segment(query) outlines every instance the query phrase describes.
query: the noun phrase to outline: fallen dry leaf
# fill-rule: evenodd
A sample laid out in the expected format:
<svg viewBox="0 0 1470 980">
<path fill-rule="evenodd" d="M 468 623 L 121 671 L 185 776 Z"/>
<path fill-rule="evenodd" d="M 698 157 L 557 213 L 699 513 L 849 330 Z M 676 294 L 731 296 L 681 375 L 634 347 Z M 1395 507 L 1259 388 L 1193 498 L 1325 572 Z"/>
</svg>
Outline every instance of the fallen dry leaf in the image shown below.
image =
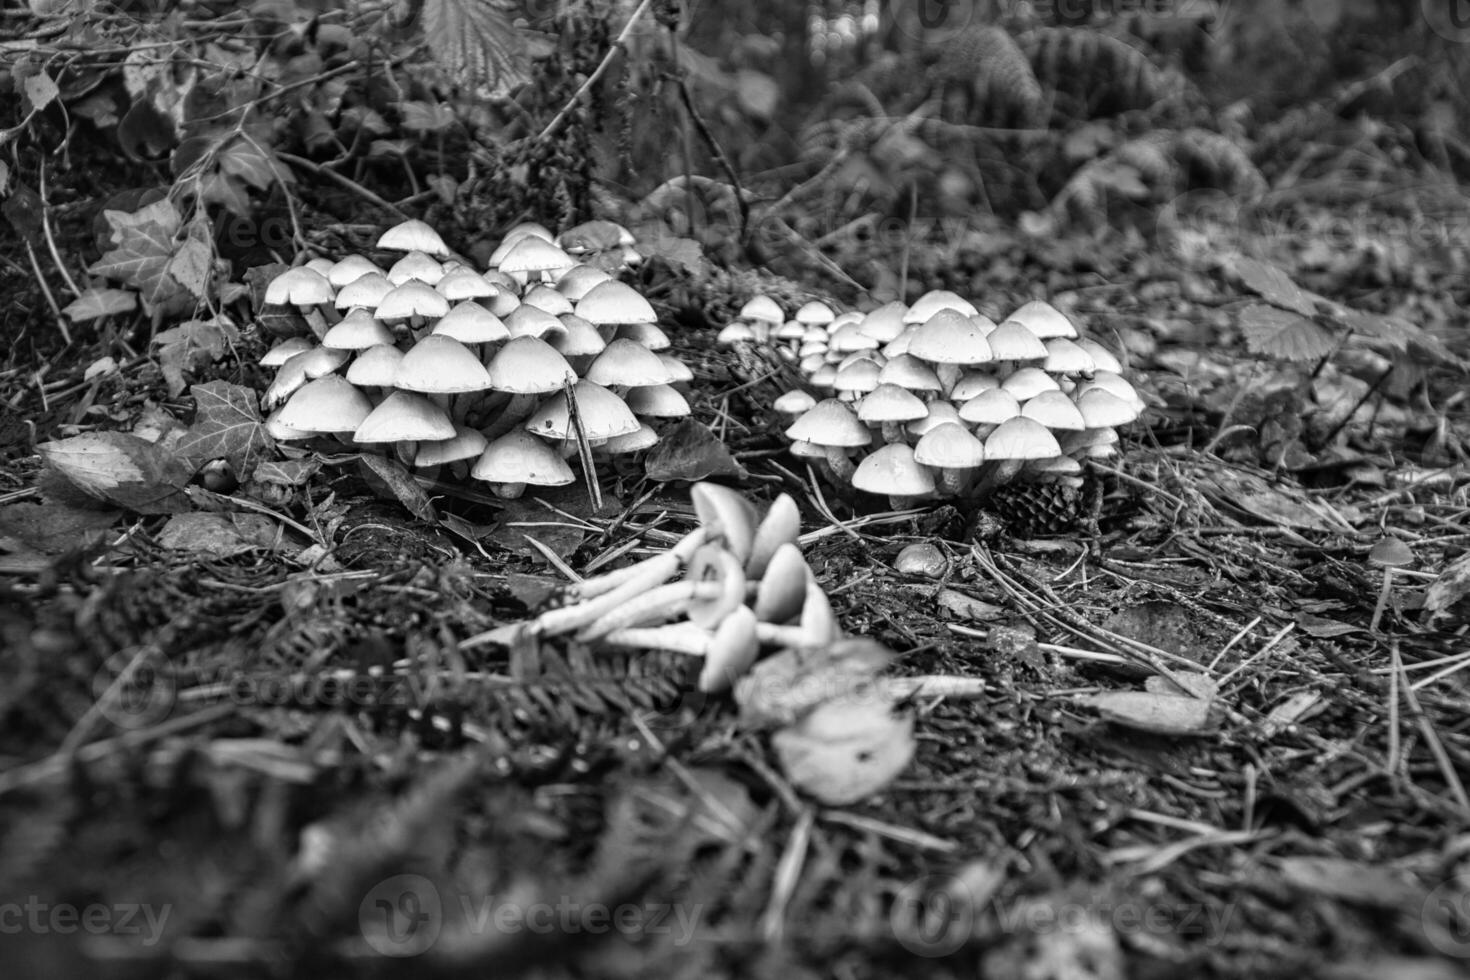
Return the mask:
<svg viewBox="0 0 1470 980">
<path fill-rule="evenodd" d="M 187 508 L 187 503 L 179 493 L 190 475 L 176 456 L 137 436 L 117 431 L 84 434 L 39 445 L 38 451 L 51 469 L 73 487 L 93 498 L 142 513 L 172 513 Z"/>
<path fill-rule="evenodd" d="M 772 735 L 772 743 L 783 770 L 798 789 L 828 805 L 852 804 L 887 787 L 910 762 L 915 750 L 912 716 L 895 717 L 885 697 L 861 697 L 824 702 L 795 724 Z"/>
</svg>

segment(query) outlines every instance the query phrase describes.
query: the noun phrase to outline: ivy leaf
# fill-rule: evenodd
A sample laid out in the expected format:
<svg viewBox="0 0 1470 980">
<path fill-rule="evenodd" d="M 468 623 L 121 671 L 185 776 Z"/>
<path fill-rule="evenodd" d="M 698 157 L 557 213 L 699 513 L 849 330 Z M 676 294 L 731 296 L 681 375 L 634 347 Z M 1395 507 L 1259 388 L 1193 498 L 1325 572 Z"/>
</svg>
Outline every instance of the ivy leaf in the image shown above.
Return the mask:
<svg viewBox="0 0 1470 980">
<path fill-rule="evenodd" d="M 186 508 L 188 499 L 179 493 L 189 475 L 174 454 L 135 435 L 117 432 L 96 432 L 45 443 L 36 448 L 51 469 L 73 487 L 93 498 L 143 513 L 174 513 Z"/>
<path fill-rule="evenodd" d="M 257 143 L 238 137 L 220 152 L 218 159 L 220 172 L 236 177 L 259 190 L 268 190 L 276 181 L 289 182 L 294 178 L 288 169 L 274 154 Z"/>
<path fill-rule="evenodd" d="M 171 396 L 178 396 L 185 387 L 184 374 L 202 368 L 223 356 L 229 344 L 238 338 L 238 333 L 232 325 L 217 318 L 209 321 L 192 320 L 178 326 L 162 331 L 155 336 L 154 343 L 159 349 L 160 364 Z"/>
<path fill-rule="evenodd" d="M 195 297 L 203 297 L 211 279 L 214 252 L 210 240 L 211 234 L 209 224 L 203 218 L 197 218 L 189 223 L 187 236 L 167 264 L 166 273 Z"/>
<path fill-rule="evenodd" d="M 115 247 L 103 255 L 88 271 L 123 283 L 137 290 L 146 313 L 170 312 L 182 308 L 186 293 L 166 271 L 176 251 L 175 239 L 182 225 L 182 219 L 174 205 L 165 197 L 132 213 L 113 210 L 104 210 L 104 216 L 111 228 L 111 237 Z"/>
<path fill-rule="evenodd" d="M 477 93 L 490 97 L 504 96 L 529 81 L 529 60 L 525 40 L 506 15 L 489 0 L 425 0 L 422 14 L 426 41 L 434 58 L 459 84 L 476 89 Z"/>
<path fill-rule="evenodd" d="M 110 288 L 91 288 L 84 291 L 74 300 L 62 309 L 62 313 L 78 323 L 133 311 L 137 308 L 137 295 L 133 291 Z"/>
<path fill-rule="evenodd" d="M 1250 352 L 1293 361 L 1307 361 L 1319 359 L 1332 351 L 1336 345 L 1333 335 L 1311 319 L 1287 310 L 1263 304 L 1251 304 L 1240 312 L 1240 324 Z"/>
<path fill-rule="evenodd" d="M 220 380 L 190 387 L 197 406 L 196 420 L 176 445 L 176 453 L 196 468 L 211 459 L 226 458 L 242 482 L 247 479 L 262 456 L 274 449 L 274 442 L 262 423 L 254 390 Z"/>
</svg>

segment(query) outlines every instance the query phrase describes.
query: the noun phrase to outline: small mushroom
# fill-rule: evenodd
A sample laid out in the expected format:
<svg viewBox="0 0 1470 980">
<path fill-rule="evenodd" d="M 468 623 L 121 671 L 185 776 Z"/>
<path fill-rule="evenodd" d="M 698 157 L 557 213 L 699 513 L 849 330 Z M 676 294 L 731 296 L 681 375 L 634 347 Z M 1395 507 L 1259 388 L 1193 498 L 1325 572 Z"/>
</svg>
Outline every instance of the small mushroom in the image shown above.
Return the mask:
<svg viewBox="0 0 1470 980">
<path fill-rule="evenodd" d="M 1381 568 L 1383 573 L 1381 588 L 1370 625 L 1370 631 L 1376 632 L 1382 615 L 1391 596 L 1394 569 L 1412 564 L 1414 559 L 1411 549 L 1399 538 L 1390 535 L 1382 538 L 1373 546 L 1368 556 L 1370 566 Z"/>
</svg>

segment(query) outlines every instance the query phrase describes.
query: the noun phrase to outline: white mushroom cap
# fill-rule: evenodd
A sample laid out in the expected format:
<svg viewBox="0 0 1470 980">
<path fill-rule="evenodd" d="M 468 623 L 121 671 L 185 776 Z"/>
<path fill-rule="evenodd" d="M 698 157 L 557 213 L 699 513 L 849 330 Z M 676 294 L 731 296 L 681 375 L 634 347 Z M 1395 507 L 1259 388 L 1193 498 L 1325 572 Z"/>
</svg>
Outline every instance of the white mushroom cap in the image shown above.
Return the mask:
<svg viewBox="0 0 1470 980">
<path fill-rule="evenodd" d="M 348 255 L 333 264 L 331 268 L 326 274 L 329 282 L 335 287 L 339 289 L 370 273 L 382 274 L 380 267 L 362 255 Z"/>
<path fill-rule="evenodd" d="M 544 284 L 536 284 L 527 289 L 520 299 L 522 303 L 541 310 L 555 316 L 573 312 L 574 306 L 573 301 L 551 286 Z"/>
<path fill-rule="evenodd" d="M 582 379 L 573 386 L 573 393 L 584 432 L 589 441 L 598 441 L 636 432 L 641 424 L 623 400 L 603 386 Z M 563 393 L 552 393 L 524 424 L 527 431 L 546 438 L 565 440 L 576 438 L 566 398 Z"/>
<path fill-rule="evenodd" d="M 1122 375 L 1123 367 L 1113 353 L 1096 341 L 1086 338 L 1076 339 L 1076 344 L 1085 352 L 1093 358 L 1095 370 L 1105 370 Z"/>
<path fill-rule="evenodd" d="M 596 358 L 584 373 L 586 378 L 601 385 L 614 386 L 642 386 L 668 383 L 673 380 L 668 368 L 654 353 L 631 339 L 614 339 Z"/>
<path fill-rule="evenodd" d="M 653 352 L 668 350 L 672 345 L 666 333 L 653 323 L 618 324 L 613 338 L 631 339 Z"/>
<path fill-rule="evenodd" d="M 466 267 L 461 267 L 445 273 L 435 284 L 435 289 L 448 300 L 455 303 L 465 300 L 478 299 L 496 295 L 500 290 L 475 271 Z"/>
<path fill-rule="evenodd" d="M 1043 392 L 1026 401 L 1022 407 L 1022 417 L 1032 419 L 1053 430 L 1080 430 L 1087 427 L 1082 414 L 1074 403 L 1059 390 Z"/>
<path fill-rule="evenodd" d="M 784 393 L 776 398 L 772 404 L 773 409 L 782 414 L 792 416 L 800 415 L 815 406 L 816 400 L 811 394 L 800 389 L 795 389 Z"/>
<path fill-rule="evenodd" d="M 455 433 L 454 424 L 444 410 L 425 397 L 406 391 L 393 391 L 359 424 L 354 434 L 354 440 L 361 443 L 392 442 L 451 439 Z"/>
<path fill-rule="evenodd" d="M 986 391 L 1000 387 L 1000 381 L 992 374 L 982 371 L 966 371 L 949 391 L 947 397 L 953 402 L 962 403 Z"/>
<path fill-rule="evenodd" d="M 764 294 L 757 294 L 744 304 L 739 313 L 740 318 L 765 322 L 774 326 L 783 322 L 784 317 L 780 307 L 772 298 Z"/>
<path fill-rule="evenodd" d="M 814 300 L 801 305 L 792 318 L 798 322 L 808 325 L 824 325 L 832 323 L 835 319 L 835 315 L 831 308 L 822 302 Z M 780 322 L 779 320 L 772 320 L 772 324 Z"/>
<path fill-rule="evenodd" d="M 977 364 L 994 360 L 993 354 L 981 328 L 967 316 L 950 309 L 941 309 L 921 324 L 909 339 L 906 352 L 932 364 Z"/>
<path fill-rule="evenodd" d="M 1020 323 L 1036 336 L 1044 340 L 1057 337 L 1066 338 L 1076 338 L 1077 330 L 1068 318 L 1046 301 L 1034 300 L 1025 304 L 1010 315 L 1006 320 Z"/>
<path fill-rule="evenodd" d="M 1094 387 L 1082 393 L 1078 398 L 1076 404 L 1088 429 L 1123 425 L 1133 421 L 1139 417 L 1139 411 L 1133 404 L 1120 398 L 1101 387 Z"/>
<path fill-rule="evenodd" d="M 448 439 L 435 441 L 419 441 L 414 460 L 414 465 L 421 468 L 439 465 L 480 456 L 489 443 L 486 437 L 478 430 L 457 424 L 454 428 L 455 435 Z"/>
<path fill-rule="evenodd" d="M 952 469 L 964 469 L 978 467 L 985 459 L 984 444 L 960 423 L 946 422 L 935 426 L 927 431 L 914 446 L 914 459 L 919 463 L 927 466 Z"/>
<path fill-rule="evenodd" d="M 504 318 L 504 324 L 512 338 L 526 336 L 543 338 L 564 332 L 566 328 L 555 315 L 528 303 L 523 303 Z"/>
<path fill-rule="evenodd" d="M 381 272 L 367 272 L 339 290 L 336 296 L 334 306 L 339 310 L 361 307 L 374 310 L 386 295 L 392 291 L 393 285 Z"/>
<path fill-rule="evenodd" d="M 600 283 L 609 281 L 613 278 L 609 273 L 590 265 L 576 265 L 564 273 L 556 282 L 556 289 L 574 303 L 582 299 L 589 290 Z"/>
<path fill-rule="evenodd" d="M 498 390 L 521 394 L 532 394 L 554 391 L 563 387 L 568 377 L 575 378 L 575 373 L 564 357 L 545 341 L 535 337 L 524 336 L 510 339 L 493 357 L 488 367 L 491 386 Z"/>
<path fill-rule="evenodd" d="M 626 394 L 626 403 L 635 415 L 654 418 L 683 418 L 691 414 L 691 409 L 687 400 L 677 390 L 666 384 L 632 387 Z"/>
<path fill-rule="evenodd" d="M 651 323 L 657 320 L 656 313 L 646 299 L 629 286 L 616 280 L 609 280 L 593 287 L 577 302 L 575 310 L 576 314 L 599 326 L 632 323 Z"/>
<path fill-rule="evenodd" d="M 277 305 L 313 306 L 333 301 L 335 291 L 329 281 L 320 273 L 304 266 L 289 269 L 274 278 L 266 288 L 265 303 Z"/>
<path fill-rule="evenodd" d="M 865 334 L 875 339 L 881 344 L 886 344 L 896 339 L 905 329 L 904 317 L 909 309 L 902 303 L 894 301 L 878 307 L 868 313 L 859 323 L 859 329 Z"/>
<path fill-rule="evenodd" d="M 415 316 L 429 318 L 443 317 L 449 310 L 449 302 L 428 284 L 421 281 L 411 279 L 395 287 L 383 297 L 376 307 L 375 314 L 380 320 L 403 320 Z"/>
<path fill-rule="evenodd" d="M 517 239 L 497 264 L 499 271 L 510 274 L 519 273 L 539 273 L 553 271 L 560 272 L 577 265 L 576 260 L 550 242 L 536 235 L 528 234 Z"/>
<path fill-rule="evenodd" d="M 394 340 L 392 331 L 365 309 L 360 307 L 354 309 L 328 330 L 322 339 L 322 346 L 341 350 L 362 350 L 381 344 L 392 344 Z"/>
<path fill-rule="evenodd" d="M 905 323 L 925 323 L 936 313 L 942 310 L 955 311 L 967 317 L 978 312 L 974 305 L 951 291 L 936 289 L 925 293 L 908 309 L 903 318 Z"/>
<path fill-rule="evenodd" d="M 1039 367 L 1025 367 L 1012 372 L 1001 384 L 1002 389 L 1014 395 L 1019 401 L 1024 402 L 1044 391 L 1059 390 L 1058 382 Z"/>
<path fill-rule="evenodd" d="M 261 357 L 258 363 L 262 366 L 269 367 L 279 367 L 292 357 L 311 349 L 316 346 L 306 339 L 301 337 L 292 337 L 277 344 Z"/>
<path fill-rule="evenodd" d="M 1042 459 L 1061 455 L 1060 447 L 1056 439 L 1044 425 L 1029 418 L 1017 417 L 1001 423 L 986 439 L 984 445 L 987 458 L 992 460 L 1007 459 Z"/>
<path fill-rule="evenodd" d="M 388 281 L 396 286 L 412 280 L 416 280 L 432 286 L 441 281 L 446 276 L 443 265 L 423 252 L 414 250 L 409 252 L 392 265 L 387 272 Z"/>
<path fill-rule="evenodd" d="M 1021 415 L 1021 404 L 1015 396 L 1001 388 L 991 388 L 980 393 L 959 406 L 958 414 L 961 419 L 972 424 L 997 425 Z"/>
<path fill-rule="evenodd" d="M 928 413 L 927 405 L 911 392 L 894 384 L 881 384 L 865 395 L 858 404 L 857 415 L 865 423 L 906 422 L 926 417 Z"/>
<path fill-rule="evenodd" d="M 730 344 L 755 341 L 755 333 L 749 324 L 739 321 L 732 321 L 720 330 L 716 338 L 717 343 Z"/>
<path fill-rule="evenodd" d="M 460 342 L 448 336 L 431 334 L 422 338 L 406 353 L 395 374 L 393 386 L 411 391 L 430 393 L 458 393 L 483 390 L 491 386 L 490 376 L 476 355 Z"/>
<path fill-rule="evenodd" d="M 589 356 L 601 353 L 606 347 L 606 342 L 594 324 L 572 313 L 564 313 L 557 318 L 562 326 L 562 333 L 552 335 L 551 342 L 555 348 L 566 357 Z"/>
<path fill-rule="evenodd" d="M 353 432 L 372 410 L 373 406 L 365 395 L 340 375 L 328 374 L 309 382 L 295 392 L 276 416 L 278 423 L 293 429 L 312 432 Z"/>
<path fill-rule="evenodd" d="M 471 471 L 471 477 L 493 483 L 530 484 L 544 486 L 561 486 L 571 483 L 575 478 L 572 470 L 556 451 L 544 441 L 521 429 L 515 429 L 487 445 Z"/>
<path fill-rule="evenodd" d="M 510 335 L 504 323 L 492 313 L 473 300 L 463 300 L 436 322 L 431 334 L 450 337 L 464 344 L 480 344 L 495 343 L 508 339 Z"/>
<path fill-rule="evenodd" d="M 602 448 L 610 454 L 616 455 L 640 451 L 651 447 L 659 442 L 659 437 L 656 431 L 646 424 L 641 424 L 635 432 L 608 438 Z"/>
<path fill-rule="evenodd" d="M 1045 343 L 1047 354 L 1042 367 L 1047 371 L 1064 374 L 1076 374 L 1094 371 L 1096 365 L 1095 360 L 1086 350 L 1069 339 L 1060 337 L 1048 339 Z"/>
<path fill-rule="evenodd" d="M 377 247 L 381 249 L 408 252 L 416 250 L 437 257 L 442 258 L 450 256 L 450 250 L 436 231 L 422 220 L 410 219 L 392 227 L 383 233 L 378 240 Z"/>
<path fill-rule="evenodd" d="M 405 355 L 398 348 L 389 344 L 381 344 L 359 352 L 348 367 L 345 376 L 348 381 L 355 385 L 367 387 L 392 387 L 398 366 Z"/>
<path fill-rule="evenodd" d="M 691 369 L 682 361 L 674 355 L 661 351 L 656 354 L 670 375 L 670 383 L 675 384 L 693 381 L 694 375 Z"/>
<path fill-rule="evenodd" d="M 820 402 L 793 422 L 785 431 L 786 436 L 795 441 L 804 441 L 823 446 L 842 447 L 856 447 L 869 445 L 872 441 L 872 434 L 852 410 L 836 399 L 827 399 Z"/>
<path fill-rule="evenodd" d="M 963 424 L 958 410 L 953 403 L 945 401 L 933 401 L 928 406 L 928 412 L 924 418 L 913 420 L 904 427 L 910 435 L 921 437 L 937 426 L 950 423 Z"/>
<path fill-rule="evenodd" d="M 1006 321 L 986 336 L 996 360 L 1040 360 L 1046 358 L 1049 352 L 1049 347 L 1024 326 L 1014 321 Z M 1054 370 L 1048 362 L 1047 369 Z"/>
<path fill-rule="evenodd" d="M 932 474 L 915 460 L 913 449 L 903 443 L 892 443 L 879 448 L 863 459 L 852 476 L 852 484 L 855 488 L 873 493 L 899 497 L 916 497 L 933 493 L 935 486 Z"/>
</svg>

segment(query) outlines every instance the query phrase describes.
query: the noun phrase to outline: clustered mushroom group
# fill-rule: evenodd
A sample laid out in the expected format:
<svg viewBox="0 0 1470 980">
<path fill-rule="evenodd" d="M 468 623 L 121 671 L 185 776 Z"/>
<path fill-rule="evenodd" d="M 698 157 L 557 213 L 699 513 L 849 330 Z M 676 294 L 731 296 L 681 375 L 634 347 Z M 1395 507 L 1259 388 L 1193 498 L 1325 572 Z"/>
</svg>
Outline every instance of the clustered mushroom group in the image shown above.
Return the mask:
<svg viewBox="0 0 1470 980">
<path fill-rule="evenodd" d="M 789 319 L 770 297 L 754 296 L 718 337 L 724 343 L 767 343 L 797 364 L 811 388 L 829 397 L 819 400 L 807 390 L 791 390 L 777 399 L 772 407 L 792 420 L 785 430 L 794 456 L 807 459 L 834 481 L 888 497 L 895 508 L 932 498 L 982 497 L 1011 480 L 1079 482 L 1086 458 L 1104 458 L 1116 452 L 1117 427 L 1138 419 L 1144 405 L 1113 354 L 1097 342 L 1081 337 L 1069 318 L 1045 301 L 1027 302 L 998 325 L 953 291 L 933 290 L 910 306 L 894 301 L 866 313 L 837 313 L 819 301 L 805 303 Z"/>
<path fill-rule="evenodd" d="M 265 303 L 297 308 L 316 336 L 287 339 L 269 351 L 260 363 L 279 369 L 263 400 L 273 438 L 289 441 L 327 434 L 369 447 L 384 446 L 414 467 L 459 466 L 503 497 L 516 497 L 528 485 L 561 486 L 576 479 L 567 461 L 581 441 L 606 455 L 637 452 L 658 442 L 658 421 L 687 416 L 691 406 L 674 385 L 693 380 L 689 367 L 667 352 L 670 339 L 655 325 L 656 313 L 644 297 L 597 264 L 578 261 L 595 250 L 605 259 L 607 229 L 618 258 L 637 259 L 626 231 L 608 222 L 592 222 L 555 237 L 540 224 L 521 224 L 507 233 L 482 273 L 454 255 L 430 225 L 411 219 L 390 229 L 377 241 L 378 250 L 399 256 L 385 268 L 363 255 L 312 259 L 279 275 L 267 286 Z"/>
<path fill-rule="evenodd" d="M 715 483 L 695 483 L 689 492 L 700 524 L 670 548 L 640 562 L 574 584 L 565 590 L 562 604 L 525 623 L 492 631 L 491 635 L 508 641 L 521 628 L 538 637 L 571 636 L 582 642 L 643 649 L 661 649 L 703 658 L 698 688 L 709 693 L 728 689 L 755 661 L 763 648 L 821 647 L 843 637 L 829 603 L 797 546 L 801 518 L 794 500 L 784 493 L 776 498 L 762 517 L 740 493 Z"/>
</svg>

